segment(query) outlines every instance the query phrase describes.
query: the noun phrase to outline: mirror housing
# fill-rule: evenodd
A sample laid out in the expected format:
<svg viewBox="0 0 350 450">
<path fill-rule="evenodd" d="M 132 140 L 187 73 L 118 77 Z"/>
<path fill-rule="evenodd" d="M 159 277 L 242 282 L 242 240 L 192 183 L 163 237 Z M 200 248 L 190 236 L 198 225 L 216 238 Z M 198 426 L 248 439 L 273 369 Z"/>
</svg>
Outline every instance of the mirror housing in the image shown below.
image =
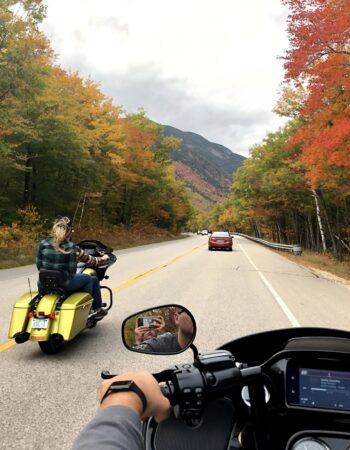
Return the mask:
<svg viewBox="0 0 350 450">
<path fill-rule="evenodd" d="M 140 311 L 128 317 L 123 321 L 122 328 L 122 338 L 124 346 L 131 351 L 147 354 L 158 354 L 169 355 L 181 353 L 188 349 L 193 342 L 196 334 L 196 325 L 195 320 L 191 312 L 186 308 L 180 305 L 174 304 L 158 306 Z"/>
</svg>

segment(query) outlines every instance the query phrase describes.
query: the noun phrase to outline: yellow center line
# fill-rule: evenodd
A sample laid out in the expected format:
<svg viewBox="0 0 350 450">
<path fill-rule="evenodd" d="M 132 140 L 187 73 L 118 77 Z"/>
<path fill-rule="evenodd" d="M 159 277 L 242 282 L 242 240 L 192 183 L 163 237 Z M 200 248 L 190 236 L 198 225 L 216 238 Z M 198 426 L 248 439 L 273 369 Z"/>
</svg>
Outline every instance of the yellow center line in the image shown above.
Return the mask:
<svg viewBox="0 0 350 450">
<path fill-rule="evenodd" d="M 184 253 L 173 258 L 167 262 L 162 264 L 146 270 L 135 275 L 127 279 L 118 286 L 112 289 L 113 294 L 114 293 L 118 292 L 134 283 L 140 279 L 145 277 L 157 271 L 167 267 L 177 261 L 187 256 L 206 244 L 202 244 L 202 245 L 195 247 L 188 251 Z M 15 345 L 15 341 L 12 340 L 0 346 L 0 353 L 10 348 Z M 107 294 L 102 297 L 106 297 L 109 295 Z"/>
<path fill-rule="evenodd" d="M 13 339 L 12 341 L 8 341 L 8 342 L 0 346 L 0 352 L 4 351 L 10 348 L 15 345 L 15 341 Z"/>
<path fill-rule="evenodd" d="M 204 245 L 200 245 L 200 246 L 195 247 L 188 251 L 171 259 L 171 260 L 162 264 L 146 270 L 135 275 L 129 278 L 113 289 L 112 290 L 113 293 L 119 292 L 121 290 L 132 284 L 140 279 L 145 277 L 163 268 L 167 267 L 177 261 L 192 253 Z"/>
</svg>

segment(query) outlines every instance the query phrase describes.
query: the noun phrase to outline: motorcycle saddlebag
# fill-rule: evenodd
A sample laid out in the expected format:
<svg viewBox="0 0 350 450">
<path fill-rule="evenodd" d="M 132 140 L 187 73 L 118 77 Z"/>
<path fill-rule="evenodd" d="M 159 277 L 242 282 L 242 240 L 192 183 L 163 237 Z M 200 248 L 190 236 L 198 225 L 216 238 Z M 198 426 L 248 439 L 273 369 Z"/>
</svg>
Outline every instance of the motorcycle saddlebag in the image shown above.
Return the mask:
<svg viewBox="0 0 350 450">
<path fill-rule="evenodd" d="M 28 321 L 28 314 L 30 310 L 30 306 L 32 305 L 37 294 L 37 292 L 33 292 L 31 293 L 27 293 L 22 295 L 15 304 L 13 308 L 10 324 L 8 337 L 12 338 L 18 333 L 25 331 Z"/>
<path fill-rule="evenodd" d="M 64 340 L 68 341 L 72 339 L 81 331 L 85 328 L 88 316 L 93 300 L 90 294 L 83 292 L 75 292 L 68 297 L 62 304 L 59 314 L 59 320 L 57 333 L 63 336 Z"/>
</svg>

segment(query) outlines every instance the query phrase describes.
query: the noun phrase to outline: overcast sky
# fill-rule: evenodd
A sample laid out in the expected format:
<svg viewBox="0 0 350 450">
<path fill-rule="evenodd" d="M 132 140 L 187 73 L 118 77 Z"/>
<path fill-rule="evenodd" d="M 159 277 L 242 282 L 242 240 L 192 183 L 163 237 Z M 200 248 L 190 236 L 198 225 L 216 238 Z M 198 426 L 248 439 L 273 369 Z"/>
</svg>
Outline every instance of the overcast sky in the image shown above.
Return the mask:
<svg viewBox="0 0 350 450">
<path fill-rule="evenodd" d="M 60 65 L 66 69 L 79 72 L 84 77 L 89 76 L 100 85 L 102 91 L 113 98 L 115 104 L 121 105 L 129 112 L 135 112 L 142 106 L 150 118 L 156 122 L 173 126 L 182 130 L 196 132 L 209 140 L 226 146 L 236 153 L 248 156 L 249 148 L 263 139 L 267 132 L 275 131 L 286 121 L 272 113 L 283 77 L 282 61 L 276 58 L 283 55 L 288 46 L 286 31 L 287 10 L 276 0 L 173 0 L 46 0 L 48 16 L 43 25 L 43 30 L 50 38 Z"/>
</svg>

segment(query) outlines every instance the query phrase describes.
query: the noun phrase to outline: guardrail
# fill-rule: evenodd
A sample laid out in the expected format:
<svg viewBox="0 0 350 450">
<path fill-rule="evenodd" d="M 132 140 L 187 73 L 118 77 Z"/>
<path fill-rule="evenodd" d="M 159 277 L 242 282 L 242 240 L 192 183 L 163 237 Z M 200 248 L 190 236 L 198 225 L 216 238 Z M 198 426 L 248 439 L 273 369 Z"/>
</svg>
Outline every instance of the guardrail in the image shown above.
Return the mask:
<svg viewBox="0 0 350 450">
<path fill-rule="evenodd" d="M 287 251 L 292 253 L 295 255 L 301 255 L 302 251 L 302 248 L 300 244 L 289 245 L 285 244 L 281 244 L 268 241 L 250 236 L 240 233 L 235 232 L 232 234 L 244 237 L 248 239 L 276 249 L 283 251 Z"/>
</svg>

